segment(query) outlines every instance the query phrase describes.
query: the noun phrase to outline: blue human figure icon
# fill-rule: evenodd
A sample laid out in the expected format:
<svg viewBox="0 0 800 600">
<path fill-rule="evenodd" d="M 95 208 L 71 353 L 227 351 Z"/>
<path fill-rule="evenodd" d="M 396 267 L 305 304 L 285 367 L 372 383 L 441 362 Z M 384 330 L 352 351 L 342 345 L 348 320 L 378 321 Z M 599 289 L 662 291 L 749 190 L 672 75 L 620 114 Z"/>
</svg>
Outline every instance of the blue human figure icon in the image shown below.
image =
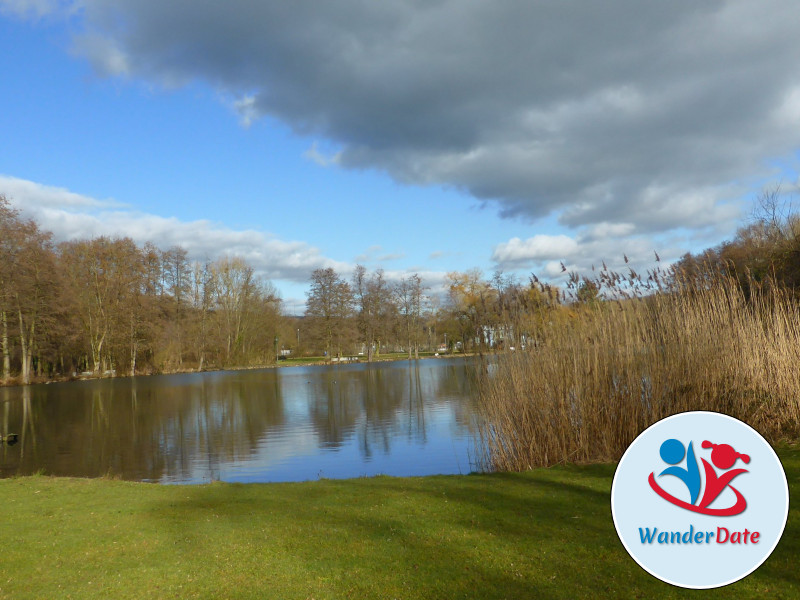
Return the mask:
<svg viewBox="0 0 800 600">
<path fill-rule="evenodd" d="M 690 494 L 690 503 L 694 505 L 700 493 L 701 483 L 700 472 L 691 441 L 687 451 L 684 447 L 683 443 L 676 439 L 668 439 L 661 444 L 660 451 L 660 457 L 668 464 L 673 465 L 660 473 L 659 476 L 668 475 L 676 476 L 684 482 L 688 489 Z M 686 457 L 686 468 L 676 466 L 684 459 L 684 454 Z"/>
</svg>

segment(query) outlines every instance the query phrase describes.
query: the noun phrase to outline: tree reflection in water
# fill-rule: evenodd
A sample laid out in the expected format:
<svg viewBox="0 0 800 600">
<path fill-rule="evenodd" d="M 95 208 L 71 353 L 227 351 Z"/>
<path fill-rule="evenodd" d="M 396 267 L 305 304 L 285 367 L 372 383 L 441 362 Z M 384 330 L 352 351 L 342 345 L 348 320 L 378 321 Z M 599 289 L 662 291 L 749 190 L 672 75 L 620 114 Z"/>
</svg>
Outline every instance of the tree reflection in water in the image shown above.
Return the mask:
<svg viewBox="0 0 800 600">
<path fill-rule="evenodd" d="M 469 386 L 471 366 L 462 359 L 448 359 L 356 365 L 322 366 L 113 379 L 1 389 L 3 435 L 14 431 L 21 437 L 16 447 L 3 446 L 0 456 L 0 475 L 7 476 L 42 471 L 49 474 L 92 477 L 110 475 L 127 479 L 172 482 L 199 482 L 214 479 L 261 481 L 304 479 L 320 474 L 350 477 L 378 471 L 409 475 L 425 472 L 461 472 L 472 441 L 474 410 Z"/>
</svg>

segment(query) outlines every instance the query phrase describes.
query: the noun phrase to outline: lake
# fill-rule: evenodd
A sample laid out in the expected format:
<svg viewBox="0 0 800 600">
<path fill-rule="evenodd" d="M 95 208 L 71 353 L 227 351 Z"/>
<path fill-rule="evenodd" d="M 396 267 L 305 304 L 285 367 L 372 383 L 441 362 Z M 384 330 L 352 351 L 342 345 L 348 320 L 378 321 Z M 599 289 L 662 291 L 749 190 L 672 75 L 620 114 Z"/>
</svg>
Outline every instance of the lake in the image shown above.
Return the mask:
<svg viewBox="0 0 800 600">
<path fill-rule="evenodd" d="M 400 476 L 467 473 L 476 470 L 475 402 L 470 388 L 474 366 L 464 357 L 364 364 L 295 367 L 92 380 L 56 384 L 0 388 L 0 434 L 17 433 L 20 441 L 14 445 L 0 444 L 0 477 L 42 472 L 50 475 L 88 477 L 110 476 L 130 480 L 171 483 L 300 481 L 321 478 L 349 478 L 382 474 Z"/>
</svg>

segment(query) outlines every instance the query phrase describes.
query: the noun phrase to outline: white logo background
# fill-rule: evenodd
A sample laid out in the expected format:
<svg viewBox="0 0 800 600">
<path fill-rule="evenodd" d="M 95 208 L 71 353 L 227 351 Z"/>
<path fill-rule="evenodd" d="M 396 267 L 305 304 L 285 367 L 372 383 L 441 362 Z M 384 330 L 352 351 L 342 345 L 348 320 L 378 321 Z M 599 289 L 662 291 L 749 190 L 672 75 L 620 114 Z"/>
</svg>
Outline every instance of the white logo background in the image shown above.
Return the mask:
<svg viewBox="0 0 800 600">
<path fill-rule="evenodd" d="M 787 520 L 789 504 L 788 487 L 782 465 L 770 445 L 754 429 L 732 417 L 713 412 L 688 412 L 671 416 L 656 423 L 639 435 L 629 447 L 620 461 L 613 480 L 611 498 L 612 515 L 617 532 L 626 550 L 643 569 L 662 580 L 681 587 L 703 589 L 723 586 L 745 577 L 765 561 L 779 542 Z M 708 440 L 715 444 L 729 444 L 738 452 L 750 455 L 748 465 L 739 460 L 733 468 L 745 468 L 748 472 L 738 476 L 730 483 L 747 499 L 747 508 L 739 515 L 726 517 L 698 514 L 672 504 L 655 493 L 648 483 L 649 473 L 654 473 L 658 484 L 674 497 L 689 502 L 687 487 L 675 476 L 658 476 L 668 466 L 660 456 L 661 444 L 668 439 L 677 439 L 687 447 L 692 442 L 703 482 L 706 478 L 701 458 L 711 463 L 711 449 L 701 449 L 702 441 Z M 687 532 L 692 525 L 695 532 L 713 531 L 715 535 L 708 543 L 687 543 L 642 543 L 639 529 L 657 528 L 659 532 Z M 759 532 L 760 536 L 757 544 L 719 544 L 716 539 L 717 527 L 726 527 L 730 532 L 739 531 Z M 727 508 L 735 503 L 735 494 L 727 488 L 708 508 Z M 686 466 L 685 458 L 678 466 Z"/>
</svg>

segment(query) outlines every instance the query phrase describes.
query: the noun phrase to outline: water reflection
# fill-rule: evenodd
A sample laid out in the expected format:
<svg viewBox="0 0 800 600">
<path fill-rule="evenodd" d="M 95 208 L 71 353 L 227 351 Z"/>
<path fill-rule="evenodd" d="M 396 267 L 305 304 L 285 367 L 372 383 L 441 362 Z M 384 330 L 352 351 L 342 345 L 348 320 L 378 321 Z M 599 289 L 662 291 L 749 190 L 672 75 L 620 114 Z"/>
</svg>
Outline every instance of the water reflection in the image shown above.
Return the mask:
<svg viewBox="0 0 800 600">
<path fill-rule="evenodd" d="M 409 475 L 469 472 L 474 412 L 469 386 L 471 365 L 459 359 L 355 365 L 323 366 L 102 380 L 1 389 L 2 434 L 19 433 L 17 446 L 0 445 L 0 476 L 44 472 L 49 474 L 92 477 L 110 475 L 129 479 L 169 482 L 197 482 L 219 479 L 234 481 L 282 481 L 329 477 L 351 477 L 376 474 Z"/>
</svg>

